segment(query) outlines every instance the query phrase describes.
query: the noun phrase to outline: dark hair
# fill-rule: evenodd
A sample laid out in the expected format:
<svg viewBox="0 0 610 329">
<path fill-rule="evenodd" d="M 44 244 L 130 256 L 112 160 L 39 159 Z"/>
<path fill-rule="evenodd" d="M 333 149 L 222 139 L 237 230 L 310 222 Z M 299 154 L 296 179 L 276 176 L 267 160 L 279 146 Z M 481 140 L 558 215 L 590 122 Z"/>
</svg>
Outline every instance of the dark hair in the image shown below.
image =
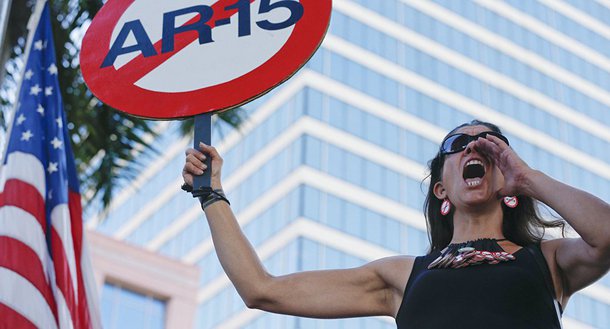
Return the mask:
<svg viewBox="0 0 610 329">
<path fill-rule="evenodd" d="M 540 218 L 534 198 L 518 195 L 518 205 L 515 209 L 502 205 L 503 213 L 503 235 L 509 240 L 518 245 L 524 246 L 541 241 L 546 228 L 561 228 L 563 235 L 566 223 L 562 220 L 545 221 Z M 435 157 L 428 162 L 430 182 L 424 205 L 424 213 L 426 217 L 429 237 L 431 245 L 429 253 L 444 249 L 450 242 L 453 236 L 453 208 L 445 217 L 440 213 L 441 201 L 433 194 L 434 185 L 441 180 L 443 166 L 446 157 L 439 151 Z M 501 133 L 499 127 L 491 123 L 474 120 L 454 128 L 447 136 L 455 133 L 458 129 L 469 126 L 484 126 L 497 133 Z"/>
</svg>

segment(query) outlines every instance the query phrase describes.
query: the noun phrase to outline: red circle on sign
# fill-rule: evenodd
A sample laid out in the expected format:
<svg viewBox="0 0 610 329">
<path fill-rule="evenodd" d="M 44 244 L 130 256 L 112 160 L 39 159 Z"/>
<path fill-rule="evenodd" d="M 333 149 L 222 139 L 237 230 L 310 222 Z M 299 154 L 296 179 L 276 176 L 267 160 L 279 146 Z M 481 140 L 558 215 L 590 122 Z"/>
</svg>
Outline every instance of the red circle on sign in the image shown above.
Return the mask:
<svg viewBox="0 0 610 329">
<path fill-rule="evenodd" d="M 85 81 L 93 94 L 103 102 L 117 109 L 139 117 L 162 119 L 180 118 L 194 116 L 198 114 L 225 110 L 239 106 L 266 93 L 289 78 L 304 65 L 315 52 L 321 43 L 328 27 L 331 11 L 331 0 L 300 0 L 303 10 L 303 16 L 295 25 L 288 39 L 279 51 L 261 65 L 239 77 L 230 81 L 191 91 L 181 92 L 165 92 L 148 90 L 135 85 L 138 80 L 197 38 L 195 32 L 191 31 L 176 35 L 175 46 L 177 51 L 161 54 L 161 42 L 154 43 L 154 47 L 158 55 L 147 57 L 140 54 L 125 65 L 117 69 L 112 65 L 101 68 L 103 62 L 110 47 L 113 32 L 120 18 L 135 0 L 109 0 L 102 8 L 92 22 L 83 40 L 80 58 L 81 68 Z M 219 0 L 214 6 L 225 7 L 234 4 L 237 0 Z M 253 51 L 251 48 L 243 51 Z"/>
</svg>

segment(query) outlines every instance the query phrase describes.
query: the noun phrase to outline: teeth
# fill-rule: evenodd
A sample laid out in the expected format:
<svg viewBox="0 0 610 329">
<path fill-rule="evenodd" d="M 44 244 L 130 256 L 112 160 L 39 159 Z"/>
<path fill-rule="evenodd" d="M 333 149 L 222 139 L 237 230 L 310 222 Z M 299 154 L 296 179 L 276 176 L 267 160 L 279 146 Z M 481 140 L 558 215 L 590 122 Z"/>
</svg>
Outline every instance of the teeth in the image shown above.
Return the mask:
<svg viewBox="0 0 610 329">
<path fill-rule="evenodd" d="M 467 185 L 473 187 L 473 186 L 477 186 L 481 184 L 481 179 L 477 179 L 479 178 L 475 179 L 470 179 L 466 181 Z"/>
<path fill-rule="evenodd" d="M 470 165 L 475 164 L 483 165 L 483 163 L 479 160 L 474 159 L 469 161 L 466 164 L 466 166 Z"/>
</svg>

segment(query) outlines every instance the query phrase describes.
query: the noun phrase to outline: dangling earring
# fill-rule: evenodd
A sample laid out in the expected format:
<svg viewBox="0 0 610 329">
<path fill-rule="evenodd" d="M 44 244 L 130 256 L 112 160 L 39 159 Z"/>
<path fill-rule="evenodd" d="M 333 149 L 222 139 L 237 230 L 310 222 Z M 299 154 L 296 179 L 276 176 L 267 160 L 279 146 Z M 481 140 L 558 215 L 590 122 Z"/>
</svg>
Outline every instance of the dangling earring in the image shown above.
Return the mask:
<svg viewBox="0 0 610 329">
<path fill-rule="evenodd" d="M 507 196 L 505 197 L 504 197 L 503 201 L 506 206 L 510 208 L 516 208 L 518 205 L 518 200 L 516 196 Z"/>
<path fill-rule="evenodd" d="M 451 203 L 447 198 L 445 199 L 444 199 L 441 205 L 440 211 L 443 216 L 445 216 L 450 212 L 451 208 Z"/>
</svg>

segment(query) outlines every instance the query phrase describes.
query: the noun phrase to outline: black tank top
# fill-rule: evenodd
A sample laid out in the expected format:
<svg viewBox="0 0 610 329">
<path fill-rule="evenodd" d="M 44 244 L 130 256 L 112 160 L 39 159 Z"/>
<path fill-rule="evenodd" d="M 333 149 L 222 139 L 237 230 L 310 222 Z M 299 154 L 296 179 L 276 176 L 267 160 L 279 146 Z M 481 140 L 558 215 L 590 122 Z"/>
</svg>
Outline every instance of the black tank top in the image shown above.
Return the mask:
<svg viewBox="0 0 610 329">
<path fill-rule="evenodd" d="M 440 255 L 440 251 L 416 258 L 404 294 L 396 319 L 398 329 L 505 329 L 557 329 L 562 328 L 557 314 L 562 310 L 556 308 L 551 278 L 539 245 L 531 245 L 520 249 L 514 253 L 516 260 L 497 264 L 484 264 L 457 269 L 445 268 L 428 269 L 427 266 Z"/>
</svg>

